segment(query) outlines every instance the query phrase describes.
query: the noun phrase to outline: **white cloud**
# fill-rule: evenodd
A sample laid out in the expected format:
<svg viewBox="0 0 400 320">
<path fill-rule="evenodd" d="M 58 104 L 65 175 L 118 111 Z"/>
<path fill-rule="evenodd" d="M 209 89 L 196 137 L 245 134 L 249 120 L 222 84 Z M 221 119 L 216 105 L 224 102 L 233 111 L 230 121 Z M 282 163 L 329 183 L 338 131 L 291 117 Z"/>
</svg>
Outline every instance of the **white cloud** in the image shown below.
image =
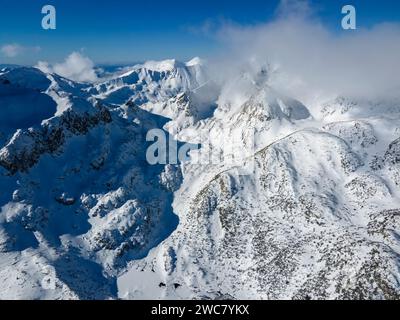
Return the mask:
<svg viewBox="0 0 400 320">
<path fill-rule="evenodd" d="M 15 43 L 11 44 L 7 44 L 3 45 L 0 49 L 2 55 L 8 58 L 13 58 L 28 52 L 33 53 L 38 52 L 42 49 L 39 46 L 31 47 L 22 46 L 22 45 Z"/>
<path fill-rule="evenodd" d="M 39 61 L 36 66 L 38 68 L 44 72 L 55 73 L 66 78 L 76 81 L 83 82 L 93 82 L 98 80 L 94 67 L 94 63 L 87 57 L 84 56 L 78 52 L 73 52 L 66 58 L 64 62 L 52 65 L 47 62 Z"/>
<path fill-rule="evenodd" d="M 359 25 L 357 30 L 347 31 L 332 31 L 322 22 L 315 18 L 305 2 L 300 5 L 296 2 L 285 0 L 282 4 L 274 21 L 268 23 L 249 26 L 225 25 L 219 29 L 219 37 L 225 48 L 222 56 L 214 61 L 215 78 L 225 75 L 221 81 L 231 78 L 233 73 L 251 69 L 258 70 L 264 65 L 269 65 L 274 72 L 270 74 L 270 84 L 285 93 L 305 102 L 319 96 L 345 95 L 372 98 L 383 95 L 400 94 L 400 25 L 385 23 L 366 29 Z M 338 17 L 338 26 L 342 23 Z"/>
<path fill-rule="evenodd" d="M 23 50 L 23 49 L 20 45 L 16 44 L 8 44 L 1 47 L 1 51 L 4 56 L 11 58 L 15 57 L 20 54 Z"/>
</svg>

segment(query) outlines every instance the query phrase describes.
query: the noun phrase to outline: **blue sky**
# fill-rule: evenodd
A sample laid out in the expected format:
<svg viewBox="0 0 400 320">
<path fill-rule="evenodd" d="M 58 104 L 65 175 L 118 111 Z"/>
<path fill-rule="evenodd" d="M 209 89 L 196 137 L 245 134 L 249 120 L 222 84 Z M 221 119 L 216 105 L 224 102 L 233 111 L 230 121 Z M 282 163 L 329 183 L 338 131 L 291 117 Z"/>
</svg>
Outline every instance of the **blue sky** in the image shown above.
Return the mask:
<svg viewBox="0 0 400 320">
<path fill-rule="evenodd" d="M 194 56 L 207 56 L 218 50 L 220 44 L 213 36 L 212 28 L 206 32 L 202 32 L 204 26 L 217 24 L 222 21 L 230 21 L 243 25 L 263 23 L 273 19 L 279 0 L 273 0 L 203 0 L 199 1 L 121 0 L 108 1 L 100 0 L 95 1 L 55 0 L 0 0 L 0 47 L 9 44 L 17 44 L 23 48 L 17 56 L 9 57 L 0 54 L 0 63 L 34 64 L 40 59 L 52 62 L 62 60 L 73 51 L 81 51 L 97 63 L 127 63 L 152 59 L 176 58 L 184 60 Z M 340 32 L 341 7 L 345 4 L 354 4 L 357 9 L 358 27 L 368 27 L 381 22 L 400 22 L 400 0 L 334 0 L 316 1 L 310 0 L 311 5 L 320 19 L 331 28 Z M 41 7 L 46 4 L 53 4 L 57 10 L 57 30 L 46 31 L 41 28 Z"/>
</svg>

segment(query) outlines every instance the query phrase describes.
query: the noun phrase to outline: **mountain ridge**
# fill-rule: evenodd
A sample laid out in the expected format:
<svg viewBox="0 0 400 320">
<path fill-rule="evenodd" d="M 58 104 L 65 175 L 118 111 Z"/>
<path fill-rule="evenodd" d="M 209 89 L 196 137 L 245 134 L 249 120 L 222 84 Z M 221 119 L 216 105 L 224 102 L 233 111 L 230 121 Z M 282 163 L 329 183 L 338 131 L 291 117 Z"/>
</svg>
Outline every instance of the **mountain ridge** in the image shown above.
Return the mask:
<svg viewBox="0 0 400 320">
<path fill-rule="evenodd" d="M 0 276 L 3 283 L 2 298 L 67 299 L 147 298 L 176 299 L 224 298 L 239 299 L 398 299 L 400 295 L 398 221 L 400 202 L 399 104 L 395 100 L 377 101 L 339 97 L 311 108 L 276 91 L 264 67 L 254 74 L 244 73 L 218 85 L 209 78 L 207 63 L 196 58 L 186 63 L 170 60 L 140 64 L 125 73 L 94 83 L 79 83 L 31 68 L 5 68 L 0 75 L 0 110 L 7 119 L 8 106 L 33 107 L 33 115 L 41 105 L 51 113 L 39 114 L 33 124 L 0 129 L 0 264 L 5 266 Z M 162 130 L 166 136 L 183 143 L 200 144 L 200 149 L 189 151 L 190 159 L 177 165 L 169 164 L 149 165 L 146 160 L 147 134 L 152 129 Z M 23 102 L 21 93 L 13 96 L 10 87 L 47 98 L 35 106 Z M 50 281 L 51 289 L 42 283 L 44 278 Z M 36 264 L 29 263 L 32 256 L 38 256 Z M 24 284 L 15 284 L 14 277 L 22 279 Z"/>
</svg>

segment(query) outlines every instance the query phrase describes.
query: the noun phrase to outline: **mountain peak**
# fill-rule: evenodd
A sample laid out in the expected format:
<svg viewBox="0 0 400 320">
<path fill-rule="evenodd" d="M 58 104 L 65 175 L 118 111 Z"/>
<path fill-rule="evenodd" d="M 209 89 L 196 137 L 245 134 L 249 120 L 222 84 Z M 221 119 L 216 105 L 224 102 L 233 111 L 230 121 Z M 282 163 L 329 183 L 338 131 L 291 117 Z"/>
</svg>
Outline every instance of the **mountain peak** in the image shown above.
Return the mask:
<svg viewBox="0 0 400 320">
<path fill-rule="evenodd" d="M 142 66 L 147 69 L 160 72 L 171 71 L 179 67 L 183 66 L 183 63 L 180 62 L 175 59 L 166 59 L 168 60 L 155 61 L 151 60 L 144 63 Z"/>
<path fill-rule="evenodd" d="M 187 62 L 186 61 L 186 66 L 191 67 L 189 66 L 203 65 L 204 63 L 204 61 L 199 57 L 194 57 L 194 58 Z"/>
</svg>

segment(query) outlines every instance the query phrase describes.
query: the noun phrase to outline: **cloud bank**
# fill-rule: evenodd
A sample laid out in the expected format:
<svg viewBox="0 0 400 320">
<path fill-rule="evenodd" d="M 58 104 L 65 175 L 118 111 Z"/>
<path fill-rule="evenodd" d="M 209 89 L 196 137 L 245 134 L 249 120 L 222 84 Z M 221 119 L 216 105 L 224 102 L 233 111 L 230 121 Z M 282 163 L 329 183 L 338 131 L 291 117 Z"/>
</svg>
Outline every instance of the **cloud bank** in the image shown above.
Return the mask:
<svg viewBox="0 0 400 320">
<path fill-rule="evenodd" d="M 2 55 L 8 58 L 14 58 L 22 54 L 29 52 L 38 52 L 42 49 L 38 46 L 34 47 L 26 47 L 16 43 L 12 43 L 14 44 L 7 44 L 3 45 L 0 49 L 0 51 Z"/>
<path fill-rule="evenodd" d="M 219 29 L 217 34 L 224 48 L 223 53 L 220 58 L 213 59 L 212 68 L 215 78 L 223 82 L 230 78 L 236 73 L 251 70 L 256 71 L 268 65 L 269 77 L 269 84 L 283 92 L 305 102 L 309 102 L 319 97 L 325 97 L 339 95 L 368 98 L 400 94 L 400 25 L 384 23 L 365 30 L 360 24 L 357 30 L 345 30 L 333 31 L 325 26 L 321 21 L 315 18 L 306 1 L 282 1 L 275 19 L 268 23 L 249 26 L 226 24 Z M 338 19 L 338 28 L 342 22 Z"/>
<path fill-rule="evenodd" d="M 98 78 L 94 68 L 94 63 L 89 58 L 84 56 L 78 52 L 73 52 L 66 58 L 64 62 L 51 65 L 48 62 L 40 61 L 37 63 L 36 67 L 44 72 L 55 73 L 66 78 L 76 81 L 81 82 L 94 82 L 98 80 Z"/>
</svg>

